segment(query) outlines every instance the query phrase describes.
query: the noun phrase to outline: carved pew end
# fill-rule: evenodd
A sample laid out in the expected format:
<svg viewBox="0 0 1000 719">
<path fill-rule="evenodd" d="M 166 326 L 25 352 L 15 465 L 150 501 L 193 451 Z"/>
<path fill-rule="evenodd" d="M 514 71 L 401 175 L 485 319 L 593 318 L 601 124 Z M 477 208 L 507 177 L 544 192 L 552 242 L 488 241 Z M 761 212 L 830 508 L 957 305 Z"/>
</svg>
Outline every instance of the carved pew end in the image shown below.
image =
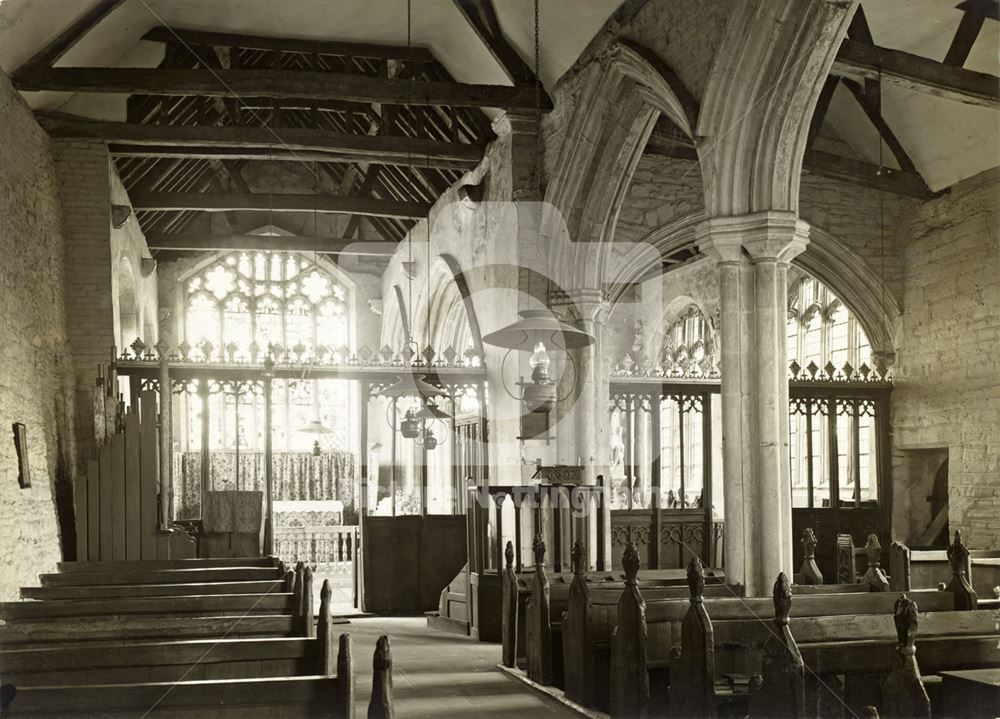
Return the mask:
<svg viewBox="0 0 1000 719">
<path fill-rule="evenodd" d="M 392 661 L 389 638 L 386 634 L 378 638 L 373 658 L 373 670 L 372 691 L 368 708 L 368 719 L 393 719 L 394 715 L 392 687 Z"/>
</svg>

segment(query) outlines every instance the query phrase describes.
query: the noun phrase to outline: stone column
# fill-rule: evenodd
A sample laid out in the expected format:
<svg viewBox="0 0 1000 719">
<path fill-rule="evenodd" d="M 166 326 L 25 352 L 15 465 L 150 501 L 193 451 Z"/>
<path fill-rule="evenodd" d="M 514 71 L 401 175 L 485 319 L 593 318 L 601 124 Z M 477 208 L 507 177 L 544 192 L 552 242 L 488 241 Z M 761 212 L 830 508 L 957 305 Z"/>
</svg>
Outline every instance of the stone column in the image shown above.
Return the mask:
<svg viewBox="0 0 1000 719">
<path fill-rule="evenodd" d="M 808 243 L 808 225 L 788 212 L 767 212 L 753 215 L 711 218 L 697 228 L 700 248 L 718 260 L 720 277 L 720 319 L 724 492 L 726 531 L 725 571 L 728 581 L 743 583 L 748 596 L 766 596 L 780 571 L 792 576 L 790 470 L 788 460 L 788 394 L 785 339 L 788 264 Z"/>
</svg>

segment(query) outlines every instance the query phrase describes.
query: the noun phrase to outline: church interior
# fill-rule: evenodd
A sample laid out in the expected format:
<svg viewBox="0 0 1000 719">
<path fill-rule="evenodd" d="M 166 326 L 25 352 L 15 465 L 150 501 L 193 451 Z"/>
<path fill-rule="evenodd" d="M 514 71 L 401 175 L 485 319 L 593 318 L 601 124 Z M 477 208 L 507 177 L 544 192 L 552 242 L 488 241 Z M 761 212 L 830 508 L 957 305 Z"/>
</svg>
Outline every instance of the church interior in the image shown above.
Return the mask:
<svg viewBox="0 0 1000 719">
<path fill-rule="evenodd" d="M 1000 717 L 1000 2 L 986 0 L 0 0 L 0 423 L 12 429 L 0 443 L 0 717 L 838 717 Z"/>
</svg>

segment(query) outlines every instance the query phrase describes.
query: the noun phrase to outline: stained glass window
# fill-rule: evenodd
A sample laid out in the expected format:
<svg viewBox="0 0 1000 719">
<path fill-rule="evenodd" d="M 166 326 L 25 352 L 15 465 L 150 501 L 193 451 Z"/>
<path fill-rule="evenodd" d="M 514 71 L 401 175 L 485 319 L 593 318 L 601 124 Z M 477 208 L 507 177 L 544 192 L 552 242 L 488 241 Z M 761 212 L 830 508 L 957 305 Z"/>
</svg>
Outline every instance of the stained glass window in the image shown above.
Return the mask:
<svg viewBox="0 0 1000 719">
<path fill-rule="evenodd" d="M 292 252 L 238 252 L 224 255 L 185 280 L 183 286 L 185 305 L 185 338 L 192 347 L 191 356 L 213 360 L 262 361 L 270 351 L 279 356 L 283 351 L 307 361 L 329 362 L 352 348 L 350 291 L 312 257 Z M 349 449 L 351 419 L 356 413 L 348 381 L 304 378 L 273 383 L 273 445 L 276 450 L 309 451 L 318 438 L 323 449 Z M 209 401 L 211 449 L 240 449 L 261 450 L 264 443 L 263 399 L 250 394 L 238 398 L 213 393 Z M 189 401 L 187 441 L 188 449 L 199 449 L 201 420 L 199 402 Z M 331 434 L 317 435 L 298 431 L 317 419 Z"/>
</svg>

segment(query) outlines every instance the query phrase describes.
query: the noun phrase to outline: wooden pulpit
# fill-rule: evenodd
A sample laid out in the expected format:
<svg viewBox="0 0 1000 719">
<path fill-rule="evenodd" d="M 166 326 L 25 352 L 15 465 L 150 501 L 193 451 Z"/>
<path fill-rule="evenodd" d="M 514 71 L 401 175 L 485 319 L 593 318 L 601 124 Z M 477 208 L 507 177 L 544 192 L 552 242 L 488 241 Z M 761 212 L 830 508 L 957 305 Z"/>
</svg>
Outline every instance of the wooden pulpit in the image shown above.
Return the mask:
<svg viewBox="0 0 1000 719">
<path fill-rule="evenodd" d="M 203 533 L 200 544 L 200 553 L 202 557 L 210 558 L 261 557 L 261 542 L 263 511 L 263 493 L 259 491 L 209 491 L 204 494 L 203 515 Z"/>
</svg>

